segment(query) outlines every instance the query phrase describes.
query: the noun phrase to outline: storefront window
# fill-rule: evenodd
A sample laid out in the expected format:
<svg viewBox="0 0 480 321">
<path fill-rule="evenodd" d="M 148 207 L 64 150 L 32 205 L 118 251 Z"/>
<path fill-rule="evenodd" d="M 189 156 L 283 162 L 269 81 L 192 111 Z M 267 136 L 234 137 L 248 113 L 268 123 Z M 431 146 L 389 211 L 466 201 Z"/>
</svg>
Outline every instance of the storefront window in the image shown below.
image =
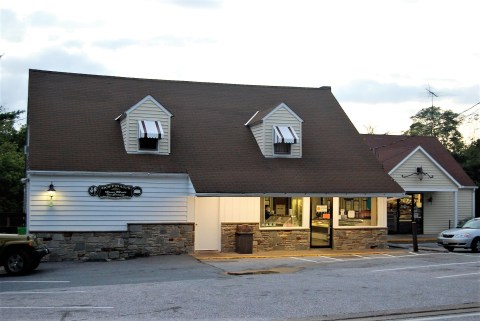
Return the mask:
<svg viewBox="0 0 480 321">
<path fill-rule="evenodd" d="M 377 198 L 366 198 L 340 198 L 339 201 L 339 226 L 377 226 Z"/>
<path fill-rule="evenodd" d="M 423 194 L 411 194 L 401 198 L 391 198 L 387 200 L 387 220 L 389 233 L 408 234 L 412 234 L 412 221 L 417 222 L 417 233 L 422 234 L 423 232 Z"/>
<path fill-rule="evenodd" d="M 302 227 L 303 198 L 274 197 L 266 197 L 261 200 L 262 212 L 263 214 L 260 221 L 261 227 L 269 228 L 290 227 Z"/>
</svg>

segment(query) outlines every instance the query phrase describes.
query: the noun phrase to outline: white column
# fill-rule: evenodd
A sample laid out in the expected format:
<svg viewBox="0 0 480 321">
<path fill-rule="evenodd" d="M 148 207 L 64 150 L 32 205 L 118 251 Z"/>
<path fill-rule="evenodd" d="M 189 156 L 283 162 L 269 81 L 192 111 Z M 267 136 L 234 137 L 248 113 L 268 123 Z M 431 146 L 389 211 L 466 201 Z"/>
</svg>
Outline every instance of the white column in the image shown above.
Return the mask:
<svg viewBox="0 0 480 321">
<path fill-rule="evenodd" d="M 377 197 L 377 226 L 380 227 L 387 227 L 387 198 L 385 197 Z"/>
<path fill-rule="evenodd" d="M 310 225 L 310 212 L 311 214 L 310 207 L 310 197 L 303 197 L 302 216 L 302 227 L 309 227 Z"/>
<path fill-rule="evenodd" d="M 333 228 L 337 228 L 339 225 L 339 197 L 333 197 Z"/>
</svg>

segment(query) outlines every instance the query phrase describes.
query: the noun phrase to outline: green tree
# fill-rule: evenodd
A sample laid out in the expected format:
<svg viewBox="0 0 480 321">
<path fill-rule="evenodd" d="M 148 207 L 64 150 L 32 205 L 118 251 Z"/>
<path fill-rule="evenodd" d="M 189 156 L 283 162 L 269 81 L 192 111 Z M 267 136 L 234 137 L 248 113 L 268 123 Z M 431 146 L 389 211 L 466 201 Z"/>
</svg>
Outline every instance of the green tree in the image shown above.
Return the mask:
<svg viewBox="0 0 480 321">
<path fill-rule="evenodd" d="M 472 142 L 469 146 L 466 147 L 462 153 L 458 154 L 454 154 L 454 156 L 459 163 L 463 168 L 467 174 L 471 177 L 478 186 L 480 186 L 480 139 L 476 139 L 478 140 Z"/>
<path fill-rule="evenodd" d="M 464 147 L 463 138 L 457 127 L 461 124 L 458 114 L 450 110 L 443 111 L 440 107 L 430 106 L 432 107 L 425 108 L 421 110 L 415 115 L 410 118 L 414 121 L 413 122 L 405 133 L 407 135 L 430 136 L 436 136 L 442 144 L 450 151 L 457 154 L 461 153 Z"/>
<path fill-rule="evenodd" d="M 23 111 L 5 112 L 3 106 L 0 106 L 0 213 L 23 213 L 23 185 L 21 181 L 25 174 L 25 160 L 23 152 L 23 146 L 25 145 L 26 131 L 26 125 L 17 130 L 15 125 Z"/>
</svg>

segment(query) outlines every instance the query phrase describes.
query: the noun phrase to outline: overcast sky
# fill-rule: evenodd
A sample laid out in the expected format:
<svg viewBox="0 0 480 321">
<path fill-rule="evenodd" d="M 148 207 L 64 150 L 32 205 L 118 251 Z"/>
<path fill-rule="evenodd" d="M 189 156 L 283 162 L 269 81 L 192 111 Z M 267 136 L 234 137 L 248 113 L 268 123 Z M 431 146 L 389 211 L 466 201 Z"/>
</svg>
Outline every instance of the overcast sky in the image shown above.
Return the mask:
<svg viewBox="0 0 480 321">
<path fill-rule="evenodd" d="M 480 101 L 480 1 L 476 0 L 316 0 L 137 0 L 133 1 L 109 0 L 56 1 L 50 0 L 1 0 L 0 5 L 0 54 L 4 54 L 0 61 L 0 104 L 10 110 L 27 109 L 28 69 L 36 69 L 129 77 L 246 84 L 312 87 L 329 86 L 359 132 L 365 133 L 370 126 L 377 133 L 402 134 L 412 122 L 410 118 L 421 109 L 431 106 L 432 101 L 426 89 L 436 93 L 433 105 L 461 113 Z M 479 105 L 462 114 L 468 116 L 462 132 L 467 140 L 480 138 Z"/>
</svg>

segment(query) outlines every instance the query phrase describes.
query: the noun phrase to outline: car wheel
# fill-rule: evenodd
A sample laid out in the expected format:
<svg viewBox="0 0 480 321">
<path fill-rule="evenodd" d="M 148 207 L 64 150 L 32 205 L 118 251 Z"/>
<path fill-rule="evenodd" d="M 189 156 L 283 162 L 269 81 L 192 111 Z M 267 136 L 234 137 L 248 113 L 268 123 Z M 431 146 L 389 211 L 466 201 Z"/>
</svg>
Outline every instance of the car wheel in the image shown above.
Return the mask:
<svg viewBox="0 0 480 321">
<path fill-rule="evenodd" d="M 4 263 L 4 267 L 7 273 L 13 275 L 21 275 L 27 273 L 31 270 L 31 259 L 29 255 L 24 251 L 20 249 L 10 251 L 7 255 Z"/>
<path fill-rule="evenodd" d="M 471 244 L 471 248 L 474 253 L 475 251 L 475 253 L 479 251 L 480 247 L 480 238 L 476 237 L 478 238 L 473 239 Z"/>
<path fill-rule="evenodd" d="M 449 251 L 449 252 L 453 252 L 454 250 L 454 248 L 450 246 L 445 246 L 443 247 Z"/>
</svg>

